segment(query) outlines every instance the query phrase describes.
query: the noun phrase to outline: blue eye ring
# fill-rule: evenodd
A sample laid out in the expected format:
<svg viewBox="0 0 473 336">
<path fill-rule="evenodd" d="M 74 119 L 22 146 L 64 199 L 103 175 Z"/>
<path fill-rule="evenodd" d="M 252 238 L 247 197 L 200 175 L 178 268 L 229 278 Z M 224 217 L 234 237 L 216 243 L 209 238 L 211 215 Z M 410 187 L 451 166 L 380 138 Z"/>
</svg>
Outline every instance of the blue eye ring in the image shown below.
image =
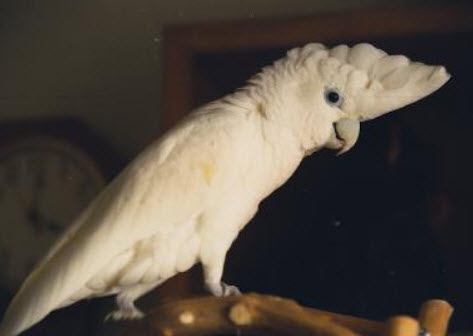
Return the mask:
<svg viewBox="0 0 473 336">
<path fill-rule="evenodd" d="M 329 105 L 336 106 L 340 106 L 343 100 L 341 95 L 338 90 L 334 89 L 326 89 L 324 95 L 326 101 Z"/>
</svg>

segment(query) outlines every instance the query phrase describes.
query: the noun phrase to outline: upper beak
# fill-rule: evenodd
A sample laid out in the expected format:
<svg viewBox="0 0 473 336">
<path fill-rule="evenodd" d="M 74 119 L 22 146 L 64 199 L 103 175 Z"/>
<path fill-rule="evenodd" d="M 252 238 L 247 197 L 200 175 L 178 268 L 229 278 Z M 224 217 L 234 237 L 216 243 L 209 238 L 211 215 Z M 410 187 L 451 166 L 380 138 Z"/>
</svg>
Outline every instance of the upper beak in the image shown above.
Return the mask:
<svg viewBox="0 0 473 336">
<path fill-rule="evenodd" d="M 360 122 L 356 120 L 345 118 L 338 120 L 334 125 L 331 137 L 327 143 L 326 147 L 333 149 L 338 149 L 337 155 L 341 155 L 351 149 L 355 144 L 358 138 L 359 134 L 360 126 Z"/>
</svg>

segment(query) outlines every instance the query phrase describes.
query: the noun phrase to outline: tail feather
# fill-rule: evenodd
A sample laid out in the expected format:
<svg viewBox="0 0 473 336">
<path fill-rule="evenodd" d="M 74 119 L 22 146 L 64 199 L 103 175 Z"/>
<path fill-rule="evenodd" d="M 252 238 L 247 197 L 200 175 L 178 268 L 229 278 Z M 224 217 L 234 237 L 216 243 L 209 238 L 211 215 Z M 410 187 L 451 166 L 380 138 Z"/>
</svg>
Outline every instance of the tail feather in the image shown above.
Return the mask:
<svg viewBox="0 0 473 336">
<path fill-rule="evenodd" d="M 0 325 L 0 336 L 13 336 L 17 335 L 31 326 L 40 321 L 52 311 L 53 309 L 47 307 L 44 302 L 40 302 L 34 298 L 37 294 L 34 292 L 38 289 L 33 279 L 38 275 L 33 272 L 24 283 L 10 304 L 6 312 Z"/>
</svg>

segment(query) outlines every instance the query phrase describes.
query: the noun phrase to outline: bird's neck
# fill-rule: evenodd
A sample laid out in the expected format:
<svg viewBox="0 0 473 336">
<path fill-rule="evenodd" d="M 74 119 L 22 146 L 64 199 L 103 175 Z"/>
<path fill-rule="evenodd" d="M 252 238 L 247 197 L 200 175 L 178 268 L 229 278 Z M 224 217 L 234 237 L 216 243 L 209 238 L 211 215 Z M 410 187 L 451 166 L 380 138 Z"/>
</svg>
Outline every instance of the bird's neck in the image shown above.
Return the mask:
<svg viewBox="0 0 473 336">
<path fill-rule="evenodd" d="M 295 171 L 306 154 L 305 150 L 301 143 L 300 134 L 294 130 L 294 126 L 277 118 L 278 111 L 272 109 L 280 108 L 279 101 L 271 100 L 267 90 L 263 96 L 257 89 L 249 86 L 241 90 L 224 98 L 227 103 L 231 102 L 234 107 L 238 106 L 247 116 L 247 120 L 251 120 L 251 124 L 254 125 L 254 135 L 255 156 L 253 164 L 255 173 L 259 175 L 259 180 L 262 186 L 264 185 L 261 195 L 265 197 L 286 182 Z M 261 146 L 261 150 L 255 149 Z"/>
</svg>

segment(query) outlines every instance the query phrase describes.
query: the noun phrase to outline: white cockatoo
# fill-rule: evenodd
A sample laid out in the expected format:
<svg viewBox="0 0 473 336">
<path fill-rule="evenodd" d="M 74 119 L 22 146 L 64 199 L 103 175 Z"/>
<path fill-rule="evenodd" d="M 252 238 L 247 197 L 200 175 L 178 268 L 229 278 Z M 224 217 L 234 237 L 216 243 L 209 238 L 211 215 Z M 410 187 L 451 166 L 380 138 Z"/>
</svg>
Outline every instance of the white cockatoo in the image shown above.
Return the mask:
<svg viewBox="0 0 473 336">
<path fill-rule="evenodd" d="M 118 309 L 109 315 L 116 319 L 137 318 L 143 315 L 134 305 L 134 301 L 177 273 L 185 271 L 198 262 L 203 264 L 205 285 L 212 294 L 219 296 L 239 293 L 238 289 L 221 281 L 226 254 L 238 233 L 255 214 L 261 201 L 286 181 L 294 172 L 304 157 L 324 147 L 335 149 L 342 153 L 350 149 L 358 139 L 360 121 L 372 119 L 416 101 L 440 88 L 450 78 L 444 67 L 412 62 L 404 56 L 391 56 L 369 44 L 360 44 L 350 47 L 343 45 L 330 49 L 321 44 L 310 44 L 289 51 L 286 57 L 265 68 L 250 80 L 246 86 L 232 94 L 198 108 L 138 155 L 83 212 L 27 278 L 9 306 L 0 328 L 0 336 L 17 335 L 42 319 L 52 311 L 83 299 L 116 294 Z"/>
</svg>

